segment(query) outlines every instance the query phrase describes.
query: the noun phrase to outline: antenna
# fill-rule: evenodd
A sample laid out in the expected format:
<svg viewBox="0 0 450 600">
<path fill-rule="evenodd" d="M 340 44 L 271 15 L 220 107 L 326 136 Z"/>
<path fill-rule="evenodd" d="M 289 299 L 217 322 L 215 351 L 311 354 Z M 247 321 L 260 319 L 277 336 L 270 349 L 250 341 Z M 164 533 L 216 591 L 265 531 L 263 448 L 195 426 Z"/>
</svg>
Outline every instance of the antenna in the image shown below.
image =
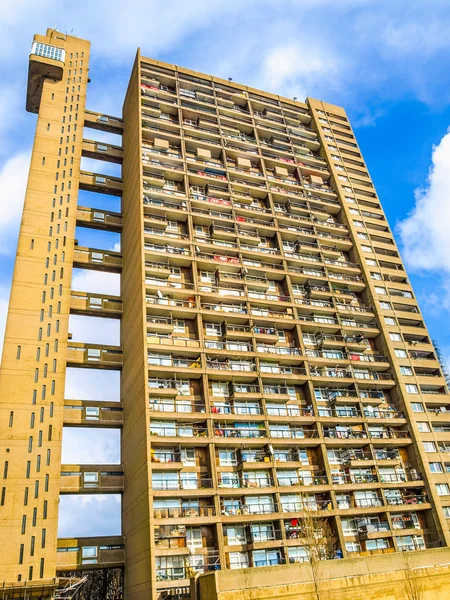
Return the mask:
<svg viewBox="0 0 450 600">
<path fill-rule="evenodd" d="M 437 357 L 447 385 L 448 386 L 450 387 L 450 373 L 448 369 L 447 365 L 437 340 L 432 340 L 432 343 L 436 353 Z"/>
</svg>

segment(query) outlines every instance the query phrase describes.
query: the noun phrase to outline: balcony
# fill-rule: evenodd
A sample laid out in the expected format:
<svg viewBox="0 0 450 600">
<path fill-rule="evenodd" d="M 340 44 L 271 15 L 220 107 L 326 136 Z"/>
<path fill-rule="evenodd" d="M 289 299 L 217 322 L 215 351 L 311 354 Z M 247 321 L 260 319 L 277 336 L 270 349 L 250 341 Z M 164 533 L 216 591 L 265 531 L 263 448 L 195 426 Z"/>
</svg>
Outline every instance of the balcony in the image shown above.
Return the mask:
<svg viewBox="0 0 450 600">
<path fill-rule="evenodd" d="M 183 519 L 187 518 L 192 519 L 214 517 L 216 516 L 216 510 L 214 505 L 207 505 L 201 504 L 198 506 L 192 506 L 188 508 L 177 507 L 159 508 L 153 510 L 153 515 L 155 519 Z"/>
<path fill-rule="evenodd" d="M 364 415 L 367 419 L 390 420 L 404 420 L 405 416 L 403 412 L 390 408 L 388 409 L 383 409 L 375 410 L 370 406 L 364 408 Z"/>
<path fill-rule="evenodd" d="M 151 396 L 149 402 L 149 408 L 151 412 L 174 413 L 182 413 L 184 417 L 189 413 L 198 414 L 202 414 L 206 412 L 205 405 L 203 402 L 196 402 L 182 397 L 176 400 L 170 400 L 163 396 L 162 398 L 155 398 Z"/>
<path fill-rule="evenodd" d="M 206 366 L 208 370 L 223 372 L 224 371 L 232 375 L 243 374 L 250 374 L 256 372 L 256 365 L 251 361 L 241 361 L 217 360 L 207 359 Z M 226 375 L 225 378 L 229 379 L 228 375 Z"/>
<path fill-rule="evenodd" d="M 265 363 L 260 366 L 260 371 L 263 378 L 267 377 L 276 376 L 282 375 L 282 376 L 290 378 L 291 376 L 299 378 L 300 377 L 307 377 L 307 369 L 299 367 L 286 366 L 274 363 L 270 364 Z"/>
<path fill-rule="evenodd" d="M 320 438 L 319 433 L 315 427 L 308 427 L 302 426 L 296 427 L 292 427 L 288 425 L 281 425 L 269 424 L 269 432 L 270 438 L 275 439 L 293 439 L 300 440 L 298 439 L 310 440 Z"/>
<path fill-rule="evenodd" d="M 410 469 L 409 471 L 404 471 L 395 473 L 391 473 L 387 474 L 380 473 L 380 483 L 395 483 L 416 482 L 422 480 L 422 475 L 414 469 Z"/>
<path fill-rule="evenodd" d="M 273 514 L 278 512 L 278 506 L 273 503 L 256 503 L 246 504 L 241 502 L 237 502 L 230 506 L 226 504 L 222 504 L 221 508 L 221 512 L 222 516 L 227 517 L 243 516 L 253 514 L 263 515 L 264 514 Z"/>
<path fill-rule="evenodd" d="M 409 505 L 424 504 L 428 504 L 429 502 L 427 494 L 424 490 L 418 493 L 411 492 L 399 495 L 387 496 L 386 499 L 387 504 L 391 506 Z"/>
<path fill-rule="evenodd" d="M 208 429 L 206 426 L 188 423 L 167 423 L 166 425 L 159 422 L 150 422 L 150 435 L 153 437 L 176 438 L 180 437 L 185 438 L 193 438 L 191 437 L 201 438 L 208 437 Z"/>
<path fill-rule="evenodd" d="M 89 494 L 94 493 L 122 493 L 124 488 L 124 474 L 122 465 L 71 465 L 63 464 L 61 468 L 60 489 L 60 493 L 74 494 L 75 493 Z"/>
<path fill-rule="evenodd" d="M 57 553 L 56 558 L 56 568 L 58 572 L 78 570 L 118 568 L 123 568 L 125 564 L 124 538 L 121 536 L 110 536 L 106 537 L 93 537 L 73 539 L 67 538 L 62 538 L 58 539 Z"/>
<path fill-rule="evenodd" d="M 122 368 L 123 364 L 123 354 L 120 346 L 114 346 L 89 344 L 70 342 L 67 347 L 67 353 L 66 358 L 68 367 L 80 367 L 91 368 L 112 369 L 116 370 Z"/>
<path fill-rule="evenodd" d="M 323 434 L 325 438 L 336 440 L 355 440 L 368 439 L 368 435 L 367 432 L 361 429 L 352 429 L 348 427 L 342 426 L 338 428 L 325 426 Z"/>
<path fill-rule="evenodd" d="M 156 471 L 153 471 L 152 478 L 152 490 L 157 491 L 170 491 L 193 490 L 211 489 L 214 486 L 211 478 L 203 477 L 203 475 L 199 473 L 195 473 L 196 477 L 187 479 L 183 479 L 183 473 L 179 474 L 179 479 L 164 479 L 161 474 Z M 198 474 L 200 477 L 196 478 Z"/>
<path fill-rule="evenodd" d="M 297 477 L 293 477 L 285 476 L 278 472 L 277 473 L 277 478 L 278 486 L 283 487 L 287 487 L 304 486 L 306 487 L 313 486 L 328 485 L 328 479 L 324 471 L 315 471 L 312 474 L 308 473 L 303 474 L 300 470 Z"/>
<path fill-rule="evenodd" d="M 122 301 L 120 297 L 114 296 L 109 296 L 91 293 L 71 291 L 70 302 L 70 314 L 86 315 L 109 318 L 121 318 L 122 314 Z"/>
<path fill-rule="evenodd" d="M 120 213 L 98 209 L 84 207 L 78 206 L 77 209 L 76 222 L 77 226 L 117 232 L 122 232 L 122 214 Z"/>
<path fill-rule="evenodd" d="M 169 309 L 174 317 L 183 316 L 186 310 L 192 311 L 197 307 L 194 299 L 185 300 L 167 295 L 158 296 L 146 295 L 146 301 L 147 305 L 151 306 L 151 311 L 155 314 L 160 311 L 165 314 Z"/>
<path fill-rule="evenodd" d="M 370 452 L 366 451 L 355 448 L 342 451 L 341 456 L 342 464 L 353 467 L 364 466 L 369 462 L 373 462 L 375 460 Z"/>
<path fill-rule="evenodd" d="M 74 268 L 81 268 L 116 273 L 120 273 L 122 270 L 122 254 L 118 252 L 99 250 L 91 248 L 75 246 L 74 251 L 73 264 Z"/>
<path fill-rule="evenodd" d="M 214 423 L 214 436 L 217 438 L 268 438 L 264 424 L 254 424 L 253 426 L 239 427 L 235 427 L 219 423 Z"/>
<path fill-rule="evenodd" d="M 123 190 L 123 182 L 121 178 L 114 177 L 107 175 L 100 174 L 82 171 L 80 171 L 80 177 L 79 188 L 83 190 L 117 196 L 122 196 Z"/>
<path fill-rule="evenodd" d="M 319 369 L 315 367 L 311 367 L 310 371 L 312 377 L 315 377 L 325 379 L 329 379 L 333 378 L 334 379 L 338 378 L 343 379 L 352 379 L 353 377 L 352 372 L 342 367 L 336 367 L 333 369 L 325 368 Z"/>
<path fill-rule="evenodd" d="M 201 358 L 194 359 L 190 359 L 183 357 L 173 357 L 169 355 L 160 356 L 148 354 L 148 364 L 151 371 L 170 369 L 174 368 L 179 369 L 197 370 L 201 369 Z M 198 373 L 196 377 L 200 376 Z"/>
<path fill-rule="evenodd" d="M 357 380 L 360 385 L 364 382 L 377 381 L 377 385 L 382 388 L 386 388 L 391 387 L 395 384 L 392 373 L 383 372 L 371 371 L 361 371 L 354 368 L 353 370 L 354 376 Z"/>
<path fill-rule="evenodd" d="M 101 427 L 110 428 L 121 427 L 123 424 L 123 407 L 120 402 L 116 402 L 77 400 L 65 400 L 64 404 L 63 421 L 65 426 L 88 427 Z"/>
<path fill-rule="evenodd" d="M 397 430 L 390 428 L 381 428 L 374 430 L 370 424 L 369 426 L 369 437 L 372 441 L 372 443 L 377 443 L 378 441 L 382 441 L 382 443 L 387 443 L 387 439 L 391 441 L 390 443 L 395 443 L 397 446 L 402 445 L 407 445 L 411 443 L 411 436 L 409 431 Z"/>
<path fill-rule="evenodd" d="M 391 532 L 389 523 L 386 521 L 382 521 L 378 522 L 368 523 L 358 526 L 358 534 L 361 540 L 371 539 L 375 539 L 379 538 L 381 533 L 381 537 L 385 536 L 387 532 Z"/>
</svg>

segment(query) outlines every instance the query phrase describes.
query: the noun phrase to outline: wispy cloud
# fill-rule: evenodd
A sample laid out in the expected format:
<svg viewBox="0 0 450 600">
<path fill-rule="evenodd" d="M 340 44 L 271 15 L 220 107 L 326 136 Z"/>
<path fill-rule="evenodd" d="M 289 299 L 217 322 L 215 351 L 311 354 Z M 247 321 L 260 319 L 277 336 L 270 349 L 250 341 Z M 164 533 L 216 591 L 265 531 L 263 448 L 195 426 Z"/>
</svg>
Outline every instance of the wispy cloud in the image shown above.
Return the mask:
<svg viewBox="0 0 450 600">
<path fill-rule="evenodd" d="M 2 209 L 2 215 L 0 221 L 0 254 L 13 255 L 16 248 L 16 244 L 20 223 L 27 181 L 28 177 L 30 154 L 29 152 L 22 152 L 11 157 L 6 161 L 0 171 L 0 194 Z"/>
<path fill-rule="evenodd" d="M 58 526 L 58 538 L 72 537 L 108 536 L 121 534 L 121 499 L 120 495 L 109 494 L 87 495 L 62 495 L 60 498 L 60 504 Z"/>
<path fill-rule="evenodd" d="M 416 191 L 414 208 L 404 220 L 398 223 L 397 228 L 403 248 L 404 258 L 410 271 L 422 274 L 435 274 L 434 296 L 430 293 L 427 300 L 428 304 L 436 306 L 437 296 L 439 299 L 438 304 L 441 310 L 450 308 L 450 238 L 449 234 L 450 208 L 450 129 L 432 151 L 431 165 L 427 181 L 424 186 Z"/>
</svg>

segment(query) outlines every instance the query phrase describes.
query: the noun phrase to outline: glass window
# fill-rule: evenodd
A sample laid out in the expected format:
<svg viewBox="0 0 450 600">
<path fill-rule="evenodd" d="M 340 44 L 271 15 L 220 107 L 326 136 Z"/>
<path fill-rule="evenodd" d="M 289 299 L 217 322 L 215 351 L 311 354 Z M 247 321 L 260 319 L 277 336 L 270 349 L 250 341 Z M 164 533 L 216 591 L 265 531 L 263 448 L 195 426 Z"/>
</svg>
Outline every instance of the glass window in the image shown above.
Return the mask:
<svg viewBox="0 0 450 600">
<path fill-rule="evenodd" d="M 413 402 L 415 403 L 411 403 L 412 411 L 417 413 L 420 412 L 425 412 L 424 405 L 421 403 Z"/>
<path fill-rule="evenodd" d="M 385 316 L 384 319 L 386 324 L 389 325 L 396 325 L 396 321 L 395 318 L 391 317 L 389 317 Z M 382 303 L 380 301 L 380 307 Z"/>
<path fill-rule="evenodd" d="M 376 260 L 372 259 L 366 258 L 366 264 L 370 266 L 377 266 L 377 264 Z"/>
<path fill-rule="evenodd" d="M 394 349 L 395 355 L 399 358 L 407 358 L 407 354 L 405 350 L 401 349 Z"/>
<path fill-rule="evenodd" d="M 441 463 L 439 462 L 431 462 L 429 463 L 430 471 L 433 473 L 441 473 L 443 472 L 443 468 Z"/>
<path fill-rule="evenodd" d="M 361 546 L 359 542 L 347 542 L 345 543 L 346 551 L 350 553 L 355 552 L 360 552 L 361 550 Z"/>
<path fill-rule="evenodd" d="M 425 452 L 436 452 L 436 446 L 435 442 L 431 441 L 424 441 L 423 443 Z"/>
<path fill-rule="evenodd" d="M 417 426 L 419 431 L 422 432 L 430 432 L 430 428 L 428 423 L 426 422 L 417 422 Z"/>
<path fill-rule="evenodd" d="M 437 493 L 439 496 L 448 495 L 450 494 L 450 489 L 448 484 L 445 483 L 441 484 L 443 483 L 439 484 L 436 484 L 436 487 Z"/>
<path fill-rule="evenodd" d="M 249 556 L 245 553 L 238 552 L 229 553 L 229 561 L 230 569 L 249 568 Z"/>
<path fill-rule="evenodd" d="M 392 341 L 401 341 L 401 335 L 398 333 L 391 332 L 390 331 L 389 336 Z"/>
<path fill-rule="evenodd" d="M 384 287 L 380 287 L 376 286 L 375 288 L 375 292 L 378 294 L 382 295 L 386 295 L 387 293 L 386 289 Z"/>
<path fill-rule="evenodd" d="M 221 324 L 217 323 L 211 323 L 207 322 L 206 325 L 206 335 L 215 336 L 220 336 L 222 333 L 222 329 Z"/>
<path fill-rule="evenodd" d="M 32 46 L 31 54 L 35 54 L 35 55 L 50 59 L 65 62 L 65 50 L 54 46 L 38 42 L 34 42 Z"/>
<path fill-rule="evenodd" d="M 411 394 L 418 394 L 418 389 L 416 385 L 412 384 L 406 384 L 406 391 Z"/>
<path fill-rule="evenodd" d="M 413 374 L 412 368 L 411 368 L 407 366 L 400 366 L 400 371 L 402 375 L 408 376 L 412 376 Z"/>
</svg>

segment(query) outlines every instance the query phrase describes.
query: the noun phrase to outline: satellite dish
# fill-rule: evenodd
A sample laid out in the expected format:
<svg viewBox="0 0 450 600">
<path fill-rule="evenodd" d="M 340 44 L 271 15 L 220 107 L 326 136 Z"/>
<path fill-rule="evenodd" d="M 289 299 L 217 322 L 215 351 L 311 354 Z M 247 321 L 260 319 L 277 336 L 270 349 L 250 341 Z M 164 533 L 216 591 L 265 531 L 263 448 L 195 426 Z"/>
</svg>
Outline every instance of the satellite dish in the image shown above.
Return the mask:
<svg viewBox="0 0 450 600">
<path fill-rule="evenodd" d="M 164 295 L 158 288 L 157 292 L 157 296 L 160 298 L 164 298 Z"/>
<path fill-rule="evenodd" d="M 373 406 L 369 405 L 368 407 L 367 405 L 367 411 L 371 413 L 375 410 L 374 409 Z"/>
</svg>

